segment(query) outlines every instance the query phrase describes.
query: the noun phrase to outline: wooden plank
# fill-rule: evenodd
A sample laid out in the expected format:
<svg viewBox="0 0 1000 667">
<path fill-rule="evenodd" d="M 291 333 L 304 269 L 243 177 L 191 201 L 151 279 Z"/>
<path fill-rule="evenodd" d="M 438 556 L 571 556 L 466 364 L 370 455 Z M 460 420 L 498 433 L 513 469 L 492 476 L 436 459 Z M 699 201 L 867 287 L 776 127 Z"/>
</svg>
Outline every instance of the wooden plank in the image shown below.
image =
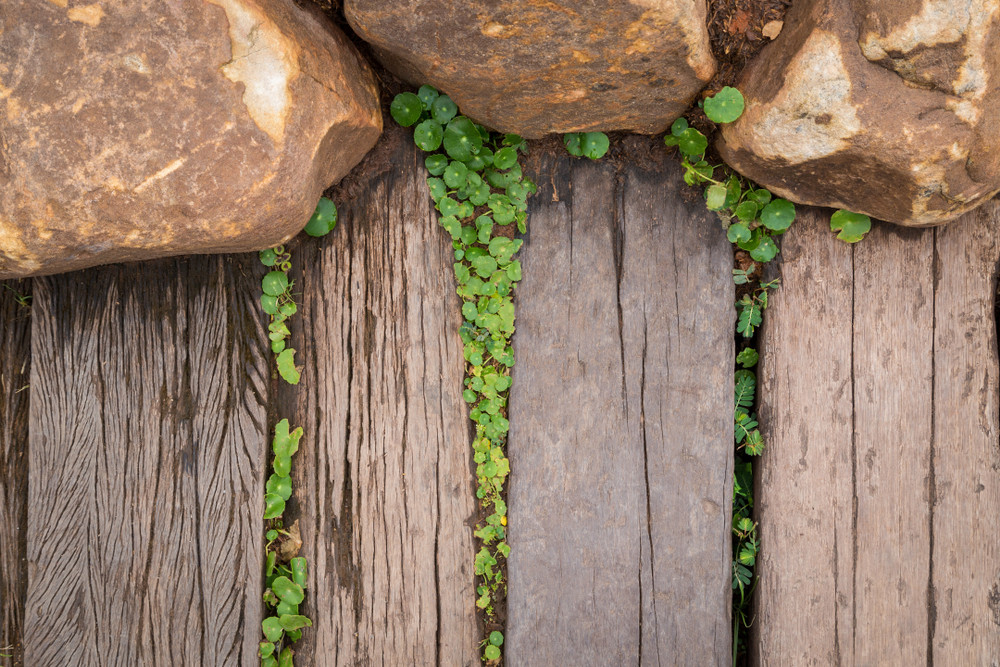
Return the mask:
<svg viewBox="0 0 1000 667">
<path fill-rule="evenodd" d="M 1000 428 L 1000 393 L 995 309 L 1000 240 L 1000 202 L 992 202 L 937 231 L 934 348 L 933 441 L 931 479 L 932 497 L 930 561 L 932 589 L 929 647 L 933 661 L 939 664 L 1000 665 L 1000 540 L 996 535 L 996 519 L 1000 514 Z"/>
<path fill-rule="evenodd" d="M 767 447 L 755 469 L 759 487 L 756 500 L 760 523 L 761 557 L 758 563 L 756 638 L 757 664 L 778 665 L 839 664 L 851 653 L 853 608 L 853 559 L 852 340 L 853 279 L 851 247 L 834 239 L 821 212 L 803 210 L 793 228 L 783 237 L 780 258 L 782 286 L 770 297 L 760 344 L 762 356 L 759 369 L 760 417 Z"/>
<path fill-rule="evenodd" d="M 259 637 L 262 553 L 261 520 L 265 439 L 266 342 L 255 298 L 258 278 L 253 258 L 204 257 L 94 270 L 34 280 L 27 546 L 29 571 L 24 639 L 26 663 L 40 665 L 253 664 Z"/>
<path fill-rule="evenodd" d="M 512 463 L 507 659 L 509 665 L 564 664 L 568 655 L 578 665 L 629 664 L 729 664 L 729 580 L 732 453 L 733 288 L 731 251 L 719 226 L 699 203 L 683 203 L 675 165 L 663 166 L 664 174 L 558 157 L 544 160 L 538 170 L 541 192 L 533 199 L 528 240 L 523 251 L 524 280 L 517 295 L 518 320 L 509 452 Z"/>
<path fill-rule="evenodd" d="M 30 357 L 30 281 L 9 281 L 0 283 L 0 653 L 10 656 L 6 664 L 23 665 L 22 634 L 27 575 L 25 540 L 27 521 L 28 461 L 27 457 Z"/>
<path fill-rule="evenodd" d="M 390 127 L 380 148 L 394 168 L 364 184 L 354 200 L 341 204 L 339 229 L 323 240 L 300 245 L 295 251 L 303 296 L 298 323 L 304 336 L 295 339 L 304 365 L 302 384 L 294 390 L 299 424 L 305 429 L 301 452 L 294 468 L 305 553 L 311 566 L 311 591 L 305 608 L 316 623 L 297 648 L 296 665 L 478 665 L 473 566 L 474 481 L 471 468 L 470 424 L 461 394 L 464 364 L 458 328 L 462 318 L 453 275 L 451 243 L 437 224 L 426 187 L 422 156 L 404 131 Z"/>
<path fill-rule="evenodd" d="M 879 225 L 854 250 L 853 372 L 855 496 L 856 500 L 855 615 L 853 659 L 860 664 L 874 664 L 892 655 L 903 664 L 926 663 L 929 539 L 929 483 L 932 435 L 932 377 L 934 307 L 933 230 L 915 230 Z"/>
<path fill-rule="evenodd" d="M 759 499 L 762 551 L 758 605 L 756 659 L 762 664 L 875 664 L 890 659 L 895 664 L 922 664 L 937 659 L 954 664 L 993 664 L 998 648 L 1000 551 L 990 523 L 1000 503 L 1000 463 L 997 450 L 998 376 L 994 308 L 997 271 L 996 204 L 937 230 L 906 230 L 882 224 L 854 249 L 838 243 L 826 229 L 826 214 L 810 211 L 786 238 L 781 263 L 783 285 L 771 302 L 764 334 L 761 414 L 769 449 L 762 460 Z"/>
</svg>

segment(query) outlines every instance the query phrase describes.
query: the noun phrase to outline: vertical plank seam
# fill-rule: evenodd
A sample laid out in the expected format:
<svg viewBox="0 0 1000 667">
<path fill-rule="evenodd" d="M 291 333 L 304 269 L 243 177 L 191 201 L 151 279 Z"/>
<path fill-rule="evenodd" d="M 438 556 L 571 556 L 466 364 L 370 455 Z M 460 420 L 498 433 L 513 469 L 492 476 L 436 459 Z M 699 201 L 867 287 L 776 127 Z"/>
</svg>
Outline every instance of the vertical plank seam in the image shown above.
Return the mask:
<svg viewBox="0 0 1000 667">
<path fill-rule="evenodd" d="M 858 529 L 857 446 L 856 437 L 857 433 L 856 420 L 857 411 L 855 363 L 856 359 L 856 331 L 855 327 L 856 317 L 856 246 L 852 246 L 850 251 L 851 255 L 851 335 L 850 373 L 851 385 L 851 472 L 852 494 L 852 583 L 851 587 L 852 605 L 852 635 L 851 664 L 857 652 L 857 589 Z"/>
<path fill-rule="evenodd" d="M 929 527 L 927 593 L 927 632 L 926 659 L 928 667 L 933 667 L 933 641 L 936 629 L 936 605 L 934 583 L 934 554 L 935 542 L 934 525 L 936 498 L 936 475 L 935 471 L 936 441 L 936 343 L 936 302 L 939 280 L 939 255 L 937 243 L 938 230 L 934 229 L 932 236 L 932 280 L 931 381 L 930 430 L 928 484 L 928 521 Z"/>
</svg>

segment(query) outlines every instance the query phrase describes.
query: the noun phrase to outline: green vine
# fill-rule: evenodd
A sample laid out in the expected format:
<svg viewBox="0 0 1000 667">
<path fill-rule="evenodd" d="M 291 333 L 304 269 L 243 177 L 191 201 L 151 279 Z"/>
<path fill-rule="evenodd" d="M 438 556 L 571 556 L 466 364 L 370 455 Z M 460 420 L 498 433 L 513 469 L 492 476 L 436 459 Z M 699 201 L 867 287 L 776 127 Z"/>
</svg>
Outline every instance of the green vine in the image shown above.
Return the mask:
<svg viewBox="0 0 1000 667">
<path fill-rule="evenodd" d="M 459 330 L 467 363 L 463 399 L 471 406 L 470 416 L 476 427 L 472 444 L 481 514 L 474 533 L 481 544 L 475 558 L 477 607 L 485 613 L 488 628 L 494 621 L 496 606 L 506 595 L 503 564 L 511 551 L 506 541 L 507 511 L 503 489 L 510 470 L 505 448 L 509 425 L 506 415 L 514 356 L 510 343 L 515 327 L 513 291 L 521 276 L 521 264 L 514 257 L 523 242 L 513 236 L 526 230 L 527 198 L 537 187 L 524 176 L 518 157 L 528 149 L 521 136 L 493 133 L 460 114 L 452 99 L 429 86 L 422 86 L 416 94 L 408 92 L 397 95 L 389 108 L 394 119 L 404 127 L 414 126 L 414 141 L 420 149 L 430 154 L 425 158 L 430 194 L 440 215 L 439 223 L 452 239 L 455 272 L 464 320 Z M 504 638 L 502 632 L 494 629 L 481 643 L 483 661 L 499 661 Z"/>
<path fill-rule="evenodd" d="M 262 667 L 293 667 L 294 651 L 290 645 L 301 638 L 303 628 L 313 625 L 309 618 L 299 613 L 299 606 L 304 602 L 308 570 L 306 558 L 297 555 L 301 544 L 297 521 L 286 529 L 282 515 L 293 492 L 291 476 L 292 458 L 297 451 L 303 432 L 301 426 L 291 431 L 288 419 L 281 419 L 275 426 L 271 449 L 273 456 L 270 475 L 266 482 L 264 503 L 265 537 L 265 589 L 263 595 L 266 613 L 262 625 L 264 638 L 259 647 Z M 295 350 L 287 345 L 289 318 L 298 311 L 292 293 L 294 283 L 288 277 L 292 259 L 284 245 L 259 252 L 260 262 L 271 270 L 262 278 L 261 306 L 269 316 L 268 334 L 277 372 L 283 380 L 292 385 L 299 384 L 300 374 L 294 363 Z M 323 236 L 334 228 L 337 220 L 336 206 L 328 199 L 322 197 L 304 231 L 311 236 Z"/>
</svg>

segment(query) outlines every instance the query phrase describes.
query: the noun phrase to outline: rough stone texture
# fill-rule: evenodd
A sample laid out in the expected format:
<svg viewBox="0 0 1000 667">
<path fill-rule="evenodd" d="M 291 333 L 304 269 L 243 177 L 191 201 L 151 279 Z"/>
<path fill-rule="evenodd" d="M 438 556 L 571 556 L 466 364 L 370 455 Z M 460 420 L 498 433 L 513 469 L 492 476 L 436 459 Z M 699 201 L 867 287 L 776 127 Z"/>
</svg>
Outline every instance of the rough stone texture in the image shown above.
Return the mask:
<svg viewBox="0 0 1000 667">
<path fill-rule="evenodd" d="M 497 0 L 486 4 L 478 0 L 345 0 L 346 17 L 357 33 L 375 46 L 378 55 L 388 68 L 414 84 L 430 83 L 451 95 L 464 113 L 497 130 L 535 137 L 554 132 L 621 129 L 647 133 L 661 132 L 682 113 L 716 70 L 707 35 L 705 0 L 607 0 L 600 2 L 577 0 Z"/>
<path fill-rule="evenodd" d="M 719 149 L 726 161 L 749 177 L 795 202 L 844 208 L 908 226 L 926 226 L 944 223 L 983 203 L 1000 189 L 1000 8 L 996 0 L 801 0 L 789 11 L 782 34 L 745 70 L 740 86 L 748 101 L 744 117 L 723 129 Z"/>
<path fill-rule="evenodd" d="M 308 219 L 323 189 L 344 175 L 374 143 L 382 128 L 374 77 L 344 36 L 319 16 L 298 8 L 289 0 L 109 0 L 86 5 L 70 0 L 5 0 L 0 8 L 0 278 L 60 272 L 98 264 L 176 254 L 250 250 L 275 244 L 298 231 Z"/>
</svg>

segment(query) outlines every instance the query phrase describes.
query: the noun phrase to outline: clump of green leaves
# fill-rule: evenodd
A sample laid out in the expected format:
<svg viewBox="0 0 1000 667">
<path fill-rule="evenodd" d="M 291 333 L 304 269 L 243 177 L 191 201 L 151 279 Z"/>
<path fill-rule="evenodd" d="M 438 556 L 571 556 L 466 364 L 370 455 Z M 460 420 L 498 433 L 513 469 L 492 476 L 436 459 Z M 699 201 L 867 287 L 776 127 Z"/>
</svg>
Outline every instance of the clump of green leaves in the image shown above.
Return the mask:
<svg viewBox="0 0 1000 667">
<path fill-rule="evenodd" d="M 585 133 L 570 133 L 563 136 L 564 145 L 570 154 L 577 157 L 585 157 L 595 160 L 599 159 L 605 155 L 609 149 L 610 144 L 607 135 L 602 132 L 589 132 Z"/>
<path fill-rule="evenodd" d="M 294 363 L 295 350 L 287 345 L 286 341 L 290 334 L 288 319 L 297 312 L 297 306 L 292 295 L 293 282 L 288 277 L 288 272 L 291 268 L 290 255 L 284 245 L 259 251 L 260 262 L 271 269 L 262 279 L 262 293 L 260 300 L 262 308 L 270 317 L 268 328 L 268 335 L 274 355 L 277 369 L 281 377 L 290 384 L 297 385 L 301 377 Z"/>
<path fill-rule="evenodd" d="M 681 154 L 685 182 L 689 185 L 705 185 L 706 207 L 716 212 L 725 224 L 729 241 L 749 253 L 755 262 L 768 262 L 780 252 L 774 237 L 785 232 L 796 218 L 794 203 L 784 199 L 776 198 L 766 189 L 757 187 L 721 165 L 712 165 L 705 160 L 708 141 L 704 134 L 692 126 L 682 117 L 675 121 L 664 141 L 667 146 L 676 146 Z M 744 111 L 744 100 L 740 91 L 726 86 L 720 92 L 704 101 L 704 110 L 709 119 L 718 123 L 728 123 L 736 120 Z"/>
<path fill-rule="evenodd" d="M 871 220 L 869 216 L 855 213 L 841 209 L 832 214 L 831 219 L 831 231 L 839 232 L 837 238 L 848 243 L 855 243 L 861 241 L 871 228 Z"/>
<path fill-rule="evenodd" d="M 475 557 L 477 607 L 492 619 L 495 602 L 506 590 L 501 564 L 511 551 L 506 541 L 507 510 L 503 488 L 511 469 L 505 451 L 509 423 L 506 414 L 514 357 L 510 341 L 515 329 L 514 288 L 522 276 L 520 262 L 514 257 L 523 243 L 513 233 L 526 231 L 527 197 L 538 189 L 523 173 L 519 158 L 528 148 L 519 135 L 493 133 L 460 114 L 452 99 L 425 85 L 418 92 L 397 94 L 389 110 L 399 124 L 414 128 L 414 144 L 429 154 L 425 159 L 430 194 L 440 215 L 439 223 L 452 240 L 457 291 L 462 300 L 463 322 L 459 330 L 467 364 L 463 399 L 471 406 L 470 416 L 476 427 L 472 445 L 477 479 L 476 494 L 485 518 L 474 527 L 481 546 Z M 483 643 L 483 660 L 499 660 L 504 634 L 494 630 Z"/>
<path fill-rule="evenodd" d="M 267 522 L 264 601 L 266 613 L 261 626 L 265 640 L 260 642 L 261 667 L 292 667 L 294 652 L 289 645 L 301 638 L 303 628 L 313 625 L 309 618 L 299 613 L 299 606 L 304 600 L 307 583 L 307 563 L 305 558 L 294 555 L 297 550 L 296 537 L 284 529 L 282 517 L 286 503 L 292 495 L 291 460 L 298 448 L 302 433 L 301 426 L 291 431 L 288 420 L 283 419 L 274 427 L 272 473 L 268 479 L 266 487 L 264 518 Z"/>
</svg>

